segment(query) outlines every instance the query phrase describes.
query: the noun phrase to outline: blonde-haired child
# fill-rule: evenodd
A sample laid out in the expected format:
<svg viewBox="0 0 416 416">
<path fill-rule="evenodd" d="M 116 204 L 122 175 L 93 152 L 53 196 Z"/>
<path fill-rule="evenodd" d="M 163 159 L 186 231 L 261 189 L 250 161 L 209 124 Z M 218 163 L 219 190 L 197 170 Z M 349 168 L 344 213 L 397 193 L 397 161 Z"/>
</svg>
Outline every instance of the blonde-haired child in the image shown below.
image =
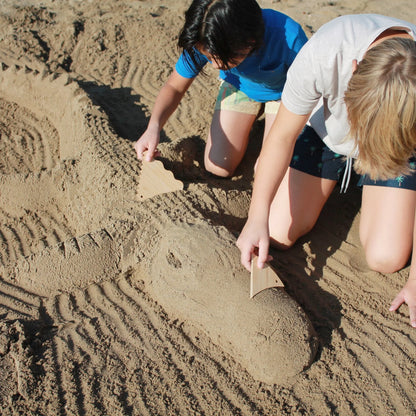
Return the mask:
<svg viewBox="0 0 416 416">
<path fill-rule="evenodd" d="M 241 252 L 241 262 L 248 270 L 253 252 L 258 251 L 258 264 L 261 268 L 267 259 L 270 240 L 278 247 L 285 248 L 292 246 L 298 238 L 312 229 L 322 209 L 338 180 L 342 181 L 341 190 L 345 191 L 348 187 L 352 166 L 361 174 L 362 202 L 360 225 L 360 237 L 369 267 L 384 274 L 396 271 L 406 266 L 413 249 L 413 257 L 408 282 L 392 302 L 389 310 L 396 310 L 404 302 L 408 304 L 411 324 L 416 328 L 416 240 L 415 223 L 416 201 L 416 160 L 413 155 L 416 144 L 416 26 L 401 20 L 375 14 L 341 16 L 321 27 L 302 49 L 289 70 L 278 114 L 265 141 L 258 161 L 248 219 L 237 242 Z"/>
<path fill-rule="evenodd" d="M 409 156 L 415 152 L 416 98 L 416 42 L 411 38 L 392 37 L 369 49 L 360 65 L 354 64 L 354 74 L 351 78 L 345 96 L 345 101 L 348 111 L 350 126 L 350 135 L 356 142 L 359 154 L 354 166 L 358 173 L 367 174 L 375 179 L 389 179 L 411 174 L 412 168 L 409 164 Z M 390 36 L 398 32 L 390 31 Z"/>
</svg>

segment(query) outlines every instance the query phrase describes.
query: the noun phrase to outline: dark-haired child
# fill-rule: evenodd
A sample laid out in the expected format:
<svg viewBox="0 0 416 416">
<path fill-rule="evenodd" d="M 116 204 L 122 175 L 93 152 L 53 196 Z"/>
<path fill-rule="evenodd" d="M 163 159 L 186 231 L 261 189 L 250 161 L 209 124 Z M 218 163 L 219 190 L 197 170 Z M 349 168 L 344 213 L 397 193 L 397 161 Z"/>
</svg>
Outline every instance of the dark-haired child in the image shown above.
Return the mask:
<svg viewBox="0 0 416 416">
<path fill-rule="evenodd" d="M 204 161 L 206 169 L 213 174 L 223 177 L 231 176 L 241 161 L 245 153 L 251 128 L 263 105 L 264 106 L 265 120 L 265 138 L 277 113 L 288 68 L 307 39 L 300 25 L 287 16 L 277 11 L 269 9 L 262 10 L 255 0 L 194 0 L 185 14 L 185 22 L 179 37 L 178 45 L 182 52 L 171 75 L 158 94 L 147 129 L 134 145 L 138 159 L 142 159 L 145 152 L 147 161 L 156 156 L 161 130 L 168 119 L 177 107 L 188 88 L 207 63 L 219 70 L 219 75 L 222 80 L 206 145 Z"/>
</svg>

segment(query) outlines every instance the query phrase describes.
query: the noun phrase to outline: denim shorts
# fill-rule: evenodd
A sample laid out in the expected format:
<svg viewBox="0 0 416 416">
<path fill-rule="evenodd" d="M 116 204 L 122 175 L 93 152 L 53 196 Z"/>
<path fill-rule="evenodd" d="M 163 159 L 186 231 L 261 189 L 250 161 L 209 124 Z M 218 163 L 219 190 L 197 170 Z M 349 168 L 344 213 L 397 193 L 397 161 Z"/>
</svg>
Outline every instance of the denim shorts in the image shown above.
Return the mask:
<svg viewBox="0 0 416 416">
<path fill-rule="evenodd" d="M 338 181 L 343 177 L 347 162 L 346 156 L 338 154 L 329 149 L 312 127 L 306 125 L 296 142 L 290 166 L 295 169 L 317 177 Z M 394 179 L 384 180 L 371 180 L 368 175 L 356 176 L 358 179 L 358 186 L 381 186 L 416 190 L 416 158 L 412 157 L 409 161 L 411 167 L 414 173 L 406 176 L 400 176 Z"/>
</svg>

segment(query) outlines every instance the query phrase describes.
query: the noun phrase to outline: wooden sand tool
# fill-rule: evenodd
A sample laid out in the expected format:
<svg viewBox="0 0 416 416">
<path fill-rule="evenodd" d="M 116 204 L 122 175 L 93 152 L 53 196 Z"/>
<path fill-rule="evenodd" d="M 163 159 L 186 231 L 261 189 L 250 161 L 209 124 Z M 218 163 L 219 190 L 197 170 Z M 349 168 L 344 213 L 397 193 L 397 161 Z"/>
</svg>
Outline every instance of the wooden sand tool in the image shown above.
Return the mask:
<svg viewBox="0 0 416 416">
<path fill-rule="evenodd" d="M 150 198 L 156 195 L 183 189 L 183 182 L 175 179 L 172 172 L 164 168 L 163 163 L 158 160 L 153 160 L 149 162 L 147 161 L 142 161 L 142 167 L 137 194 L 139 199 L 142 200 Z"/>
<path fill-rule="evenodd" d="M 257 256 L 253 255 L 251 262 L 251 267 L 250 290 L 250 298 L 252 298 L 257 294 L 263 290 L 273 287 L 284 287 L 284 285 L 275 271 L 271 267 L 267 262 L 264 267 L 261 269 L 257 267 Z"/>
</svg>

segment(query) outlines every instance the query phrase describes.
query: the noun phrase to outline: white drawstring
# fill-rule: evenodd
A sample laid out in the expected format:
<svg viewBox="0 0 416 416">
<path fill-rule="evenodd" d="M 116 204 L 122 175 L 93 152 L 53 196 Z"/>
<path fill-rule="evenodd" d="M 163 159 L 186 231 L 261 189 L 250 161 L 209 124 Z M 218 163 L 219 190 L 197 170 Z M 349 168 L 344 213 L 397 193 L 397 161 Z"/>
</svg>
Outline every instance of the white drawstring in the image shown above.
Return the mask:
<svg viewBox="0 0 416 416">
<path fill-rule="evenodd" d="M 346 165 L 345 169 L 341 186 L 340 193 L 344 193 L 346 192 L 349 185 L 350 180 L 351 176 L 352 167 L 353 163 L 352 161 L 353 161 L 352 157 L 347 157 Z"/>
</svg>

